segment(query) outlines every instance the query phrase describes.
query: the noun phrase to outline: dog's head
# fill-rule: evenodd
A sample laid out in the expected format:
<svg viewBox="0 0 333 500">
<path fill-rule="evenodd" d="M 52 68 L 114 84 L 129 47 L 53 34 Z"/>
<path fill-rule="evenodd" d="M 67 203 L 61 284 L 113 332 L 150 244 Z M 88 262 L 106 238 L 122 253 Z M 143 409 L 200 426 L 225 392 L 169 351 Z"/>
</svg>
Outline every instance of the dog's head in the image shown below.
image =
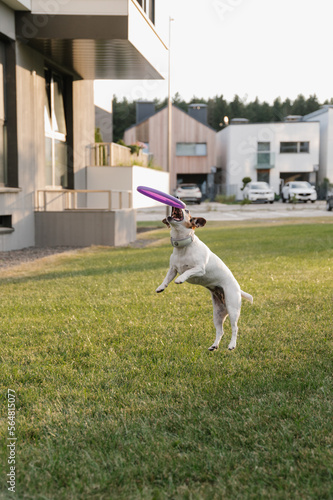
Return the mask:
<svg viewBox="0 0 333 500">
<path fill-rule="evenodd" d="M 172 207 L 172 211 L 171 216 L 169 216 L 162 221 L 169 228 L 171 227 L 177 229 L 183 228 L 188 229 L 194 230 L 199 227 L 203 227 L 206 223 L 206 219 L 199 217 L 192 217 L 189 210 Z"/>
</svg>

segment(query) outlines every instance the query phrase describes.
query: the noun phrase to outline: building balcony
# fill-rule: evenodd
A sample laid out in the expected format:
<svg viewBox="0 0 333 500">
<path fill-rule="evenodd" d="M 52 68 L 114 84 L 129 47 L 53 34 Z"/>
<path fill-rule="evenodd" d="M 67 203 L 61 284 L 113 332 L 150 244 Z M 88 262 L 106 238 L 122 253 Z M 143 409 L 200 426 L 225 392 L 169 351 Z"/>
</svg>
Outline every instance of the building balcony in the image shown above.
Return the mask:
<svg viewBox="0 0 333 500">
<path fill-rule="evenodd" d="M 255 154 L 255 169 L 258 170 L 264 170 L 271 169 L 275 167 L 275 153 L 268 152 L 264 151 L 257 151 Z"/>
<path fill-rule="evenodd" d="M 131 148 L 114 143 L 95 143 L 90 146 L 89 151 L 88 166 L 128 166 L 139 165 L 144 167 L 148 167 L 149 161 L 149 154 L 143 153 L 141 149 L 136 153 L 131 153 Z"/>
<path fill-rule="evenodd" d="M 91 80 L 100 79 L 162 79 L 167 67 L 167 47 L 158 34 L 152 21 L 154 14 L 154 0 L 149 1 L 146 14 L 138 0 L 116 0 L 111 2 L 91 0 L 74 0 L 58 2 L 52 2 L 45 0 L 31 0 L 31 12 L 16 12 L 16 30 L 17 38 L 68 70 L 78 77 Z"/>
</svg>

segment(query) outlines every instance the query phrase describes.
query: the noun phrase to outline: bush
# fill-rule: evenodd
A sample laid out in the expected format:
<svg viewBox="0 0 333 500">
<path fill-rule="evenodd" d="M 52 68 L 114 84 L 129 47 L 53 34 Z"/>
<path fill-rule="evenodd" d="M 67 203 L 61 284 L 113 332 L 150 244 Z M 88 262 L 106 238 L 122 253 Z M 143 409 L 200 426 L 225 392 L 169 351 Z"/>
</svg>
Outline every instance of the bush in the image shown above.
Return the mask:
<svg viewBox="0 0 333 500">
<path fill-rule="evenodd" d="M 243 185 L 241 189 L 243 191 L 247 184 L 251 182 L 253 180 L 249 177 L 245 177 L 242 179 Z"/>
<path fill-rule="evenodd" d="M 216 196 L 214 201 L 220 203 L 226 204 L 235 203 L 236 199 L 236 195 L 230 195 L 230 196 L 219 194 L 221 195 L 216 195 Z"/>
</svg>

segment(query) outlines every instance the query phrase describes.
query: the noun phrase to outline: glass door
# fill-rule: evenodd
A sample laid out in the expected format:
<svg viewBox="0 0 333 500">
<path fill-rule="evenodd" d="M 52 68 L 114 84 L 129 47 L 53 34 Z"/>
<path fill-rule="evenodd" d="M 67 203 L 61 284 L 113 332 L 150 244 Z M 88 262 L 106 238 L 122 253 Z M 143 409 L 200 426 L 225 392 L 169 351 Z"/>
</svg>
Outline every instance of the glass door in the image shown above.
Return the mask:
<svg viewBox="0 0 333 500">
<path fill-rule="evenodd" d="M 45 182 L 47 187 L 62 187 L 64 188 L 68 186 L 67 135 L 67 130 L 64 97 L 64 82 L 62 76 L 51 70 L 46 69 L 45 74 L 45 83 L 46 81 L 45 92 L 44 120 L 45 128 Z"/>
</svg>

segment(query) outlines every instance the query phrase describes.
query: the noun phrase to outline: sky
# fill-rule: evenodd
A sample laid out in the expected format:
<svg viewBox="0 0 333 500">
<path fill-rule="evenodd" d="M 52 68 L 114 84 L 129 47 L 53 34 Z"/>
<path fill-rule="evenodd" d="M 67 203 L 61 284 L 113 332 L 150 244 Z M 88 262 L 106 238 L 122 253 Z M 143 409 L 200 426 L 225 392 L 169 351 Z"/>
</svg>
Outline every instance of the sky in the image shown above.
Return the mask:
<svg viewBox="0 0 333 500">
<path fill-rule="evenodd" d="M 169 46 L 169 16 L 175 20 L 171 22 L 171 94 L 178 92 L 185 101 L 189 101 L 193 96 L 206 98 L 222 95 L 230 102 L 236 94 L 245 102 L 253 101 L 257 96 L 260 101 L 272 103 L 276 97 L 295 99 L 300 93 L 307 97 L 316 94 L 320 102 L 333 97 L 333 70 L 332 59 L 333 45 L 332 26 L 333 2 L 329 0 L 156 0 L 156 30 Z M 164 99 L 167 95 L 167 66 L 164 73 L 166 80 L 136 81 L 95 81 L 95 103 L 99 106 L 109 109 L 112 96 L 116 95 L 119 100 L 125 97 L 130 101 L 139 100 Z"/>
</svg>

